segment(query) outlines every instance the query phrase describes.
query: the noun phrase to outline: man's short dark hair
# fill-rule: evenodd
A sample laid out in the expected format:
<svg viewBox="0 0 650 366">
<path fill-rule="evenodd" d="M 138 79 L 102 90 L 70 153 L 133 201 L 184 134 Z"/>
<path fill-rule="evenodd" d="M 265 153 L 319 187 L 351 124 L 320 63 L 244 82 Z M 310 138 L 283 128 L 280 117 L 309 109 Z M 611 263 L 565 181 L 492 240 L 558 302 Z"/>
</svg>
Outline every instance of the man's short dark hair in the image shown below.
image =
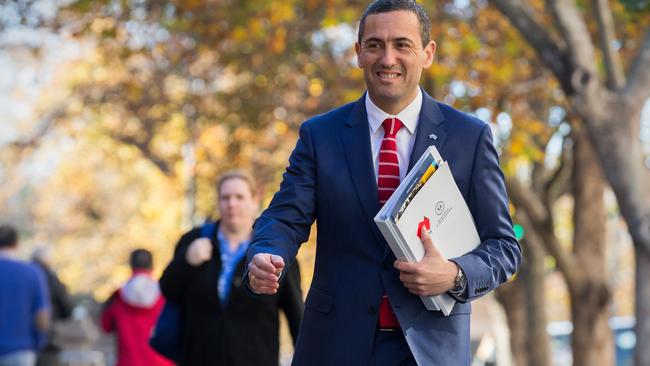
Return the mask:
<svg viewBox="0 0 650 366">
<path fill-rule="evenodd" d="M 368 15 L 397 11 L 408 11 L 417 15 L 419 21 L 421 41 L 424 48 L 431 41 L 431 23 L 424 7 L 413 0 L 377 0 L 366 8 L 361 17 L 359 25 L 358 38 L 359 45 L 361 43 L 365 28 L 366 19 Z"/>
<path fill-rule="evenodd" d="M 140 269 L 149 270 L 153 268 L 153 258 L 151 252 L 145 249 L 135 249 L 130 255 L 129 261 L 130 265 L 133 270 Z"/>
<path fill-rule="evenodd" d="M 0 248 L 5 248 L 17 246 L 18 236 L 17 230 L 13 227 L 9 225 L 0 225 Z"/>
</svg>

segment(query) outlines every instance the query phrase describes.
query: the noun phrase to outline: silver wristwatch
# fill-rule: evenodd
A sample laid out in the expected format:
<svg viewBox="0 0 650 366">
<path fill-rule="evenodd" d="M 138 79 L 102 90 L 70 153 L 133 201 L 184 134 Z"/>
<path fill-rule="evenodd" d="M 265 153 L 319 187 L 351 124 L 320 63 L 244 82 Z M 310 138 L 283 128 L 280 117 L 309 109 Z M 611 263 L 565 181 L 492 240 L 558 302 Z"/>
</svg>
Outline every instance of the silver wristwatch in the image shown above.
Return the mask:
<svg viewBox="0 0 650 366">
<path fill-rule="evenodd" d="M 460 294 L 465 289 L 467 281 L 464 273 L 461 267 L 459 265 L 458 268 L 458 272 L 455 278 L 454 283 L 454 287 L 449 291 L 455 294 Z"/>
</svg>

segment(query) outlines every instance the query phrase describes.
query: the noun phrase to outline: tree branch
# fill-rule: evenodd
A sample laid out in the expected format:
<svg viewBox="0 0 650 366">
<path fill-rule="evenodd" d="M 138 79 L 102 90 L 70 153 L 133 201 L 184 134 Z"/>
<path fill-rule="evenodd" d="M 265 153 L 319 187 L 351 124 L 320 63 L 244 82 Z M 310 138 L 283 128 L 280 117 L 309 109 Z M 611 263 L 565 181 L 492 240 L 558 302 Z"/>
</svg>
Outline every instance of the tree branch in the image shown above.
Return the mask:
<svg viewBox="0 0 650 366">
<path fill-rule="evenodd" d="M 508 178 L 506 180 L 506 185 L 509 196 L 515 205 L 519 208 L 524 210 L 532 221 L 537 223 L 549 221 L 550 220 L 549 213 L 542 202 L 541 202 L 533 191 L 519 182 L 516 178 Z"/>
<path fill-rule="evenodd" d="M 578 91 L 583 89 L 593 80 L 597 80 L 597 73 L 594 48 L 592 40 L 586 24 L 580 12 L 574 2 L 576 0 L 546 0 L 547 6 L 550 8 L 562 35 L 573 69 L 569 76 L 569 80 L 573 88 Z"/>
<path fill-rule="evenodd" d="M 519 0 L 490 0 L 493 5 L 505 16 L 507 17 L 529 44 L 533 47 L 545 64 L 549 67 L 563 87 L 565 94 L 571 95 L 575 92 L 570 82 L 573 71 L 572 65 L 569 61 L 569 56 L 565 47 L 551 37 L 551 35 L 544 26 L 535 19 L 528 9 L 525 8 Z"/>
<path fill-rule="evenodd" d="M 506 179 L 509 194 L 513 202 L 523 213 L 517 214 L 517 219 L 524 227 L 536 232 L 548 253 L 554 257 L 558 268 L 562 273 L 568 285 L 573 288 L 578 284 L 580 273 L 575 264 L 575 260 L 573 254 L 563 248 L 553 229 L 553 225 L 550 213 L 544 208 L 544 214 L 541 218 L 537 210 L 543 205 L 534 194 L 533 192 L 514 179 Z M 543 216 L 544 220 L 540 220 Z"/>
<path fill-rule="evenodd" d="M 8 145 L 19 149 L 23 149 L 37 145 L 40 141 L 47 133 L 53 129 L 61 117 L 65 115 L 65 107 L 59 107 L 54 109 L 47 112 L 43 117 L 36 128 L 34 133 L 30 136 L 13 142 Z"/>
<path fill-rule="evenodd" d="M 562 151 L 559 165 L 545 184 L 544 191 L 550 205 L 555 202 L 562 195 L 569 192 L 571 185 L 572 157 L 570 153 L 570 149 L 565 146 L 567 139 L 565 138 L 562 143 Z"/>
<path fill-rule="evenodd" d="M 130 136 L 116 135 L 111 134 L 110 136 L 114 139 L 125 144 L 131 145 L 135 147 L 142 153 L 144 157 L 151 161 L 155 166 L 159 168 L 162 173 L 168 176 L 172 175 L 172 171 L 170 165 L 165 161 L 154 155 L 147 143 L 144 143 L 139 141 L 133 137 Z"/>
<path fill-rule="evenodd" d="M 627 99 L 630 105 L 642 105 L 650 96 L 650 27 L 646 28 L 644 41 L 639 50 L 632 64 L 628 79 L 628 82 L 623 92 L 623 97 Z"/>
<path fill-rule="evenodd" d="M 607 76 L 607 87 L 612 90 L 617 90 L 621 88 L 625 85 L 625 77 L 621 60 L 619 55 L 613 47 L 613 43 L 615 39 L 614 23 L 609 0 L 593 0 L 593 6 L 595 10 L 598 24 L 601 47 L 604 57 L 605 65 Z"/>
</svg>

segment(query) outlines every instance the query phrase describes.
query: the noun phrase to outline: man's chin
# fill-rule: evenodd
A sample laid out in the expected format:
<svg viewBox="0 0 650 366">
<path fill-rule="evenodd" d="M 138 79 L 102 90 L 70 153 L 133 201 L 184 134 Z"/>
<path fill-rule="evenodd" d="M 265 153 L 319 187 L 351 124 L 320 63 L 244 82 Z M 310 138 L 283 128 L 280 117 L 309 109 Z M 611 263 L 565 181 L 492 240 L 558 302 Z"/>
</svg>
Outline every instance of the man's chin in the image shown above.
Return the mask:
<svg viewBox="0 0 650 366">
<path fill-rule="evenodd" d="M 371 97 L 375 97 L 378 101 L 387 102 L 392 102 L 400 99 L 402 94 L 397 90 L 392 89 L 388 90 L 387 90 L 383 88 L 378 90 L 376 89 L 372 94 L 371 92 Z"/>
</svg>

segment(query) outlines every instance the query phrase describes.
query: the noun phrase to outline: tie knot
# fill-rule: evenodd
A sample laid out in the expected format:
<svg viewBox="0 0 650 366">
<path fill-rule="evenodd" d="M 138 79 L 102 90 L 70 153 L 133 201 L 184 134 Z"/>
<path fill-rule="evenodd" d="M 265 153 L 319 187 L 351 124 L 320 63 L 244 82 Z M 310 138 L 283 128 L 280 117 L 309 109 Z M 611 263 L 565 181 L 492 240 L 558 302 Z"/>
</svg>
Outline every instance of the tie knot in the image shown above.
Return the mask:
<svg viewBox="0 0 650 366">
<path fill-rule="evenodd" d="M 384 137 L 395 137 L 397 133 L 401 128 L 403 125 L 401 121 L 397 118 L 387 118 L 382 123 L 385 133 Z"/>
</svg>

